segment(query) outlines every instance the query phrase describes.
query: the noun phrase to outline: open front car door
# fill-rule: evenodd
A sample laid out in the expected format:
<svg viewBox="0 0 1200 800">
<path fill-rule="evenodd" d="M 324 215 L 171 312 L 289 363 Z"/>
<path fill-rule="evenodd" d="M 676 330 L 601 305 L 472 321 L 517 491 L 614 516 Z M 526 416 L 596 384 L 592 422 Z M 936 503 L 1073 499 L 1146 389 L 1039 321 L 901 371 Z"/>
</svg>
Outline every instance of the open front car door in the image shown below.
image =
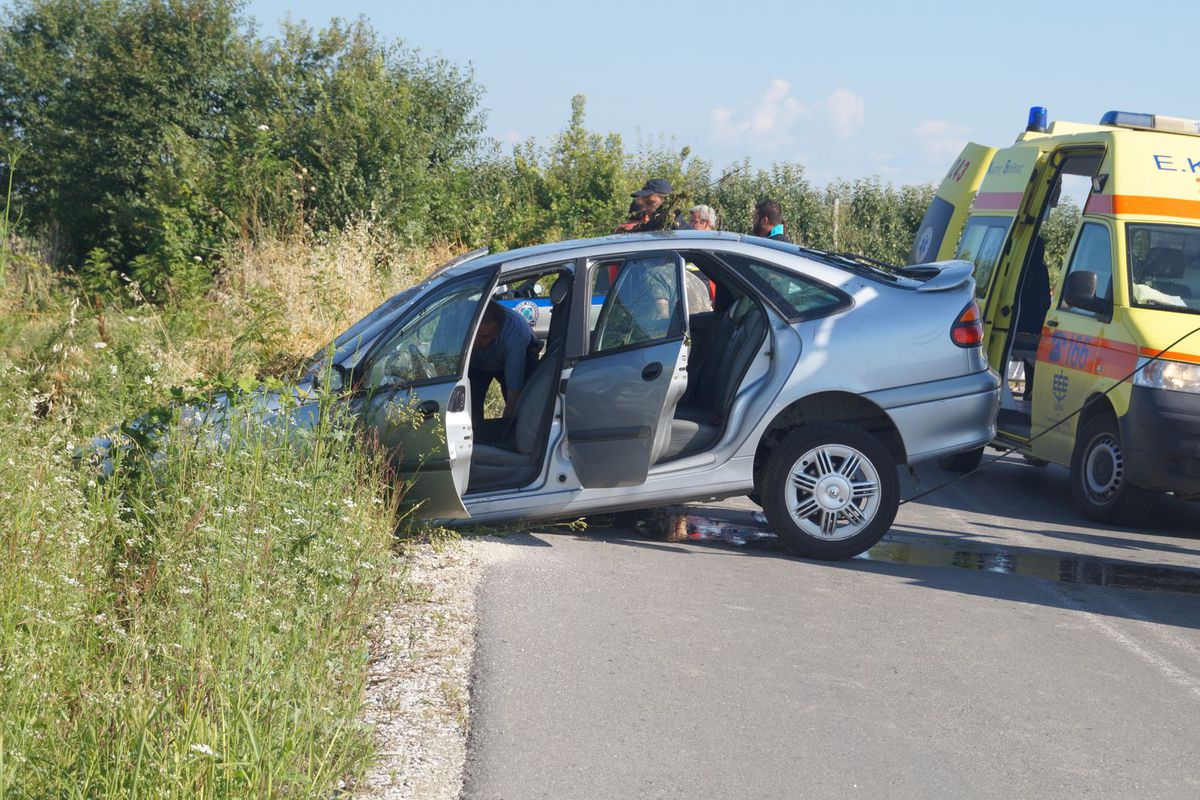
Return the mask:
<svg viewBox="0 0 1200 800">
<path fill-rule="evenodd" d="M 466 352 L 496 272 L 492 269 L 448 281 L 430 290 L 393 329 L 383 335 L 364 361 L 364 371 L 356 393 L 355 405 L 368 434 L 376 436 L 391 458 L 402 480 L 409 484 L 405 499 L 420 504 L 418 512 L 422 517 L 457 518 L 470 516 L 461 500 L 468 481 L 473 440 L 468 381 L 466 377 Z"/>
</svg>

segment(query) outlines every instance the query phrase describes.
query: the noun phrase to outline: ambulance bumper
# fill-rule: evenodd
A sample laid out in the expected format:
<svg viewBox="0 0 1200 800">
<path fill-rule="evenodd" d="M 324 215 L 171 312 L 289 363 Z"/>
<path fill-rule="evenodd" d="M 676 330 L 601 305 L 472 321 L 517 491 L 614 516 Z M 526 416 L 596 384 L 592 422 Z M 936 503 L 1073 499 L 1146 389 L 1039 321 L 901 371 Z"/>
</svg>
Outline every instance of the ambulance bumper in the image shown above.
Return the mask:
<svg viewBox="0 0 1200 800">
<path fill-rule="evenodd" d="M 1134 484 L 1149 489 L 1190 493 L 1200 493 L 1200 395 L 1141 387 L 1133 387 L 1129 410 L 1122 418 L 1121 426 L 1129 478 Z"/>
</svg>

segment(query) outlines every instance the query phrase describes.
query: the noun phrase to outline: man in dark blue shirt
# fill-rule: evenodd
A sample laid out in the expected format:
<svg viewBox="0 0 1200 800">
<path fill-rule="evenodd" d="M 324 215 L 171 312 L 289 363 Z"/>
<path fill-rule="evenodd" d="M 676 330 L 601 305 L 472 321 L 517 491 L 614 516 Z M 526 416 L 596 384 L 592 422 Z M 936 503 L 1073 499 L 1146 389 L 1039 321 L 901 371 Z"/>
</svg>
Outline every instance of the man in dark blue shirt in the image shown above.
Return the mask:
<svg viewBox="0 0 1200 800">
<path fill-rule="evenodd" d="M 537 363 L 537 346 L 529 323 L 517 312 L 493 301 L 488 303 L 476 334 L 468 372 L 471 388 L 472 418 L 477 424 L 484 419 L 484 403 L 491 381 L 498 380 L 505 401 L 504 417 L 514 413 L 519 395 Z"/>
</svg>

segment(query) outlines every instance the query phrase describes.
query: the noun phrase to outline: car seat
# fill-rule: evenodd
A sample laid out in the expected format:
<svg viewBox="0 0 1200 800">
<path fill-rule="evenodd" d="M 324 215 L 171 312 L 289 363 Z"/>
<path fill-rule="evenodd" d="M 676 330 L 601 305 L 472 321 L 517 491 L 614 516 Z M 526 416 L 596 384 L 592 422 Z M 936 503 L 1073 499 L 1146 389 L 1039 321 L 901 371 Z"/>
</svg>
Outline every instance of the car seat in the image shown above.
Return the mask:
<svg viewBox="0 0 1200 800">
<path fill-rule="evenodd" d="M 767 322 L 764 313 L 749 296 L 744 296 L 726 310 L 714 337 L 714 349 L 703 363 L 694 386 L 694 393 L 677 406 L 671 425 L 670 440 L 657 461 L 664 461 L 702 451 L 717 441 L 723 429 L 725 418 L 747 369 L 760 348 L 767 332 Z"/>
</svg>

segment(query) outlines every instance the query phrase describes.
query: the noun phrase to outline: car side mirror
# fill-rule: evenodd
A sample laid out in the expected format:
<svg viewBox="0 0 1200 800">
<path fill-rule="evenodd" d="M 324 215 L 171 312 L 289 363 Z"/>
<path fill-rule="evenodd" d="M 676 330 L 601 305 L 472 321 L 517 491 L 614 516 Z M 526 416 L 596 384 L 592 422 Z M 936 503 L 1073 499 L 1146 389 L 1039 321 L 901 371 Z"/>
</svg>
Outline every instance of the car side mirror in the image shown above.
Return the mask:
<svg viewBox="0 0 1200 800">
<path fill-rule="evenodd" d="M 1073 271 L 1067 275 L 1064 285 L 1063 298 L 1068 306 L 1102 315 L 1111 314 L 1111 301 L 1104 298 L 1097 297 L 1098 276 L 1095 272 L 1087 271 Z"/>
<path fill-rule="evenodd" d="M 342 392 L 346 388 L 347 380 L 347 370 L 337 363 L 325 365 L 314 376 L 314 383 L 320 389 L 335 394 Z"/>
</svg>

